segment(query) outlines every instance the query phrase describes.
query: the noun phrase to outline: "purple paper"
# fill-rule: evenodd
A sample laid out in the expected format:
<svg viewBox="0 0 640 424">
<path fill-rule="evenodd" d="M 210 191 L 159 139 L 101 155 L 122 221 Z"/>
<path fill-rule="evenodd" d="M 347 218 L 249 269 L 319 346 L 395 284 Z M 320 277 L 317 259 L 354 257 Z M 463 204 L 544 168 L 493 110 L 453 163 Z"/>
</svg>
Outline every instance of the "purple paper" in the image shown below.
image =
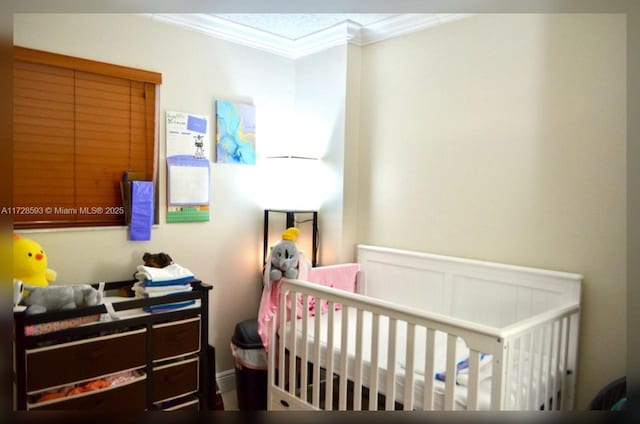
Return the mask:
<svg viewBox="0 0 640 424">
<path fill-rule="evenodd" d="M 130 240 L 140 240 L 138 241 L 150 240 L 151 236 L 151 228 L 153 223 L 154 207 L 154 186 L 152 181 L 131 181 L 131 219 L 129 229 L 129 236 Z"/>
<path fill-rule="evenodd" d="M 206 119 L 199 118 L 191 115 L 189 115 L 187 119 L 187 129 L 191 131 L 198 132 L 204 134 L 206 134 L 206 127 L 207 123 Z"/>
</svg>

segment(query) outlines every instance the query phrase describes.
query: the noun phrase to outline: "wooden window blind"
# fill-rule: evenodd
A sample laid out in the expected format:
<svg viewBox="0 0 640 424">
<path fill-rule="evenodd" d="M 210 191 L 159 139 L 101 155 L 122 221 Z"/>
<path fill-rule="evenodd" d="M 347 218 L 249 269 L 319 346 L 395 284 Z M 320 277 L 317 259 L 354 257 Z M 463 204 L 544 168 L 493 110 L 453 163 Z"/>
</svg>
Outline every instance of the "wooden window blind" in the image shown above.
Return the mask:
<svg viewBox="0 0 640 424">
<path fill-rule="evenodd" d="M 157 87 L 161 82 L 161 74 L 19 47 L 14 47 L 14 166 L 13 215 L 15 228 L 31 228 L 126 225 L 120 183 L 125 171 L 143 172 L 148 180 L 157 181 L 156 125 L 157 109 L 156 99 Z M 157 187 L 156 183 L 156 214 L 157 218 Z"/>
</svg>

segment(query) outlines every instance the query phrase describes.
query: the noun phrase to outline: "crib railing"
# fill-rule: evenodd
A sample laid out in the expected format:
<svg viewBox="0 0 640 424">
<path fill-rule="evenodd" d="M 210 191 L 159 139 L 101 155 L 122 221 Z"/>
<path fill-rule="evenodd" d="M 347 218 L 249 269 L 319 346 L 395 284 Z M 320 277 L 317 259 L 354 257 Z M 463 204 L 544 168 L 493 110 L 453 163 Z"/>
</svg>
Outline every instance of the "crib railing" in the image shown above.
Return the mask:
<svg viewBox="0 0 640 424">
<path fill-rule="evenodd" d="M 271 322 L 270 335 L 268 409 L 378 410 L 486 409 L 499 410 L 572 409 L 574 389 L 570 373 L 575 373 L 575 346 L 578 306 L 574 304 L 559 311 L 545 313 L 505 329 L 498 329 L 437 314 L 425 312 L 299 280 L 282 280 L 280 289 L 278 318 Z M 436 332 L 446 333 L 446 376 L 456 376 L 456 351 L 458 338 L 463 339 L 468 349 L 468 380 L 465 402 L 458 401 L 456 378 L 445 378 L 444 394 L 436 391 L 434 360 Z M 481 354 L 491 355 L 491 379 L 480 381 Z M 321 327 L 321 320 L 312 316 L 310 305 L 314 305 L 316 315 L 321 315 L 322 304 L 326 305 L 326 328 Z M 424 343 L 425 358 L 417 358 L 415 352 L 419 343 Z M 355 317 L 355 328 L 349 325 L 349 316 Z M 340 349 L 335 349 L 334 340 L 340 340 Z M 351 353 L 346 347 L 351 343 L 355 346 Z M 336 317 L 339 312 L 341 321 L 338 327 Z M 326 346 L 322 346 L 319 340 L 326 340 Z M 380 355 L 386 352 L 386 362 Z M 491 394 L 487 403 L 487 390 Z"/>
<path fill-rule="evenodd" d="M 507 341 L 506 370 L 506 387 L 504 403 L 506 409 L 521 410 L 572 410 L 575 405 L 575 375 L 577 371 L 577 342 L 579 310 L 577 304 L 548 313 L 541 314 L 530 321 L 503 331 Z"/>
</svg>

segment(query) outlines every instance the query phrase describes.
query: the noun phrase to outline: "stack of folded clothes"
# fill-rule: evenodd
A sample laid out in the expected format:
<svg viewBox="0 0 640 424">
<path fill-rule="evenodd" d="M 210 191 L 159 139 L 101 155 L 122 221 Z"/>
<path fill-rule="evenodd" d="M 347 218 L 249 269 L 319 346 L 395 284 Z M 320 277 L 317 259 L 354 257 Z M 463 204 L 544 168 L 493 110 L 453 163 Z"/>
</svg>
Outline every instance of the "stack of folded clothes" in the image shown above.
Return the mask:
<svg viewBox="0 0 640 424">
<path fill-rule="evenodd" d="M 169 296 L 192 291 L 191 282 L 195 276 L 186 268 L 174 263 L 162 268 L 156 268 L 142 265 L 138 266 L 135 276 L 138 281 L 132 286 L 137 298 L 148 298 L 162 296 Z M 195 299 L 165 304 L 154 305 L 143 308 L 146 312 L 159 312 L 177 309 L 189 306 L 195 303 Z"/>
</svg>

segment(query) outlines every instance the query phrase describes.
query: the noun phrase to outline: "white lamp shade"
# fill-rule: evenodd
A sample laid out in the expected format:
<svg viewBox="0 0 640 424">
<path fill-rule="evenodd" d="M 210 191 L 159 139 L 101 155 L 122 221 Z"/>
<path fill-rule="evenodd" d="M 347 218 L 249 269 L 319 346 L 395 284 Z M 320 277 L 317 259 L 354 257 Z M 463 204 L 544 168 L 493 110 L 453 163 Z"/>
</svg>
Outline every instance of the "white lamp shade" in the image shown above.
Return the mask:
<svg viewBox="0 0 640 424">
<path fill-rule="evenodd" d="M 259 174 L 258 200 L 262 208 L 267 209 L 298 210 L 318 210 L 328 194 L 328 190 L 331 186 L 330 175 L 324 164 L 320 159 L 291 157 L 276 157 L 263 159 L 257 164 L 260 168 Z"/>
</svg>

